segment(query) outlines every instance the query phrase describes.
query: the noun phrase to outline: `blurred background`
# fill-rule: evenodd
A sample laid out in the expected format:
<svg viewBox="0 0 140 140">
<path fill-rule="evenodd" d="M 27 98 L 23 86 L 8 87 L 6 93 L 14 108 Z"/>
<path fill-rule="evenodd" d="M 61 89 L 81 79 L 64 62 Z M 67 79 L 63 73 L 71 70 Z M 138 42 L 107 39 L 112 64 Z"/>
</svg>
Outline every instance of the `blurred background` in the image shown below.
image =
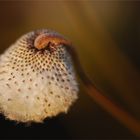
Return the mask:
<svg viewBox="0 0 140 140">
<path fill-rule="evenodd" d="M 77 1 L 73 0 L 65 1 L 63 0 L 59 1 L 55 0 L 41 1 L 0 1 L 0 53 L 1 53 L 19 38 L 23 34 L 36 29 L 45 28 L 49 28 L 61 33 L 71 40 L 75 46 L 80 58 L 82 64 L 86 72 L 94 82 L 103 92 L 106 95 L 139 120 L 140 120 L 140 41 L 140 2 L 112 0 L 108 1 L 101 0 L 97 1 Z M 79 99 L 72 107 L 67 115 L 62 114 L 54 118 L 47 120 L 42 124 L 32 124 L 30 127 L 22 124 L 17 124 L 4 119 L 2 115 L 0 117 L 0 129 L 2 132 L 0 135 L 1 138 L 14 138 L 12 139 L 21 138 L 54 138 L 97 139 L 137 139 L 137 137 L 120 122 L 118 121 L 96 104 L 85 92 L 86 92 L 80 82 Z"/>
</svg>

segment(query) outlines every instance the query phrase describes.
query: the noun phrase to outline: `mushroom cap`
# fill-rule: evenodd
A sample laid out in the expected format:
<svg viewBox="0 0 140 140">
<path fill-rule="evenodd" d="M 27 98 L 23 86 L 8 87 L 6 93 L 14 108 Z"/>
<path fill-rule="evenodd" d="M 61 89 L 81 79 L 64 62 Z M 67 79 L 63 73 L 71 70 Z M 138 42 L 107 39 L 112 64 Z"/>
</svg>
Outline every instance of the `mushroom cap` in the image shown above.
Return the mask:
<svg viewBox="0 0 140 140">
<path fill-rule="evenodd" d="M 78 84 L 76 79 L 75 72 L 73 66 L 71 57 L 69 53 L 66 48 L 71 43 L 61 35 L 51 30 L 44 29 L 30 32 L 24 35 L 20 38 L 3 53 L 0 57 L 0 112 L 5 115 L 8 119 L 20 122 L 42 122 L 46 118 L 50 117 L 55 116 L 60 113 L 66 113 L 71 105 L 77 98 L 78 88 Z"/>
</svg>

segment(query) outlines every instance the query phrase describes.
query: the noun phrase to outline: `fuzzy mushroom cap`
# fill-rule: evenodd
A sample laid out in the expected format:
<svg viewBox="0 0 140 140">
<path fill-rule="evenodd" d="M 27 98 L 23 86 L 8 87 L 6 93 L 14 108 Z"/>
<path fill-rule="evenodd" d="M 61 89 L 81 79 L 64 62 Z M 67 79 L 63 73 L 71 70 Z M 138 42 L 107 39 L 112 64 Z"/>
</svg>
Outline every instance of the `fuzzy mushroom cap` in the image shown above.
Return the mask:
<svg viewBox="0 0 140 140">
<path fill-rule="evenodd" d="M 78 87 L 76 80 L 72 62 L 71 57 L 69 53 L 66 48 L 70 43 L 61 35 L 53 31 L 49 30 L 38 30 L 26 34 L 20 38 L 11 46 L 0 57 L 0 112 L 4 114 L 8 119 L 13 120 L 20 122 L 42 122 L 45 118 L 55 116 L 60 113 L 67 112 L 72 103 L 77 99 Z"/>
</svg>

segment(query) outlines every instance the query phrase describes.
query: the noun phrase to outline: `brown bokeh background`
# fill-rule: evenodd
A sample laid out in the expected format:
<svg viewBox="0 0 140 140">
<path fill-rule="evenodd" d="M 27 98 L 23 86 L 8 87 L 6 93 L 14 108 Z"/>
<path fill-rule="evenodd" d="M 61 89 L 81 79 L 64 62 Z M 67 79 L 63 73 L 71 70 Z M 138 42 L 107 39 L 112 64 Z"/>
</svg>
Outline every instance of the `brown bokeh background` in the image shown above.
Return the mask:
<svg viewBox="0 0 140 140">
<path fill-rule="evenodd" d="M 66 1 L 59 1 L 55 0 L 43 1 L 12 1 L 0 2 L 0 51 L 1 53 L 18 38 L 25 33 L 36 29 L 45 28 L 49 28 L 58 31 L 70 39 L 75 45 L 82 64 L 86 72 L 98 87 L 102 90 L 104 94 L 108 96 L 119 105 L 130 113 L 140 121 L 140 56 L 139 58 L 140 50 L 140 2 L 128 1 L 130 2 L 122 1 L 76 1 L 72 0 Z M 3 131 L 7 133 L 6 136 L 5 133 L 0 134 L 0 137 L 13 138 L 75 138 L 96 138 L 106 139 L 104 138 L 136 139 L 135 135 L 118 121 L 111 116 L 86 95 L 83 87 L 80 83 L 79 99 L 71 109 L 67 115 L 61 115 L 52 119 L 46 120 L 44 124 L 34 124 L 30 127 L 26 127 L 21 124 L 17 125 L 13 122 L 6 120 L 1 115 L 0 126 Z"/>
</svg>

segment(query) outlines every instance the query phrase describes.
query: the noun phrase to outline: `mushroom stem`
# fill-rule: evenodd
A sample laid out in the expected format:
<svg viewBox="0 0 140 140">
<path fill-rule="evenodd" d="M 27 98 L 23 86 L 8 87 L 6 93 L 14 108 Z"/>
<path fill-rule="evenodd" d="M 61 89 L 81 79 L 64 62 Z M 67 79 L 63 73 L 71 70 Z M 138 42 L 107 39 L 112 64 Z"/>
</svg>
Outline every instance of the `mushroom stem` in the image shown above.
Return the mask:
<svg viewBox="0 0 140 140">
<path fill-rule="evenodd" d="M 87 94 L 98 104 L 114 117 L 127 127 L 128 129 L 132 131 L 135 135 L 140 136 L 140 121 L 135 118 L 130 114 L 124 110 L 118 105 L 113 101 L 106 96 L 98 89 L 96 87 L 93 83 L 85 73 L 82 67 L 78 58 L 78 56 L 74 48 L 70 46 L 66 48 L 68 49 L 68 50 L 71 55 L 76 68 L 77 72 L 78 73 L 80 78 L 83 83 L 85 88 L 86 88 Z"/>
</svg>

